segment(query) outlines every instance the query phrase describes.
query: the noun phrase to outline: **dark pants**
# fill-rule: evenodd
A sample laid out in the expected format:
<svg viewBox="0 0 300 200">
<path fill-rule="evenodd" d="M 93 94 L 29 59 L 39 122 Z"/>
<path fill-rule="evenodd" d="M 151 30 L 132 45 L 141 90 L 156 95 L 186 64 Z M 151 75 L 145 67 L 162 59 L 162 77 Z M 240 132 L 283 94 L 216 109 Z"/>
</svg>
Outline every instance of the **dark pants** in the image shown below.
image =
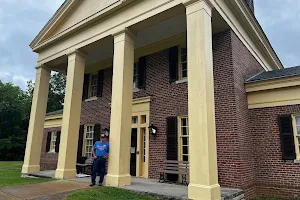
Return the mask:
<svg viewBox="0 0 300 200">
<path fill-rule="evenodd" d="M 94 161 L 93 166 L 93 170 L 91 180 L 92 178 L 92 183 L 95 183 L 96 182 L 96 178 L 98 172 L 100 176 L 100 178 L 99 183 L 103 183 L 104 176 L 105 172 L 106 164 L 106 159 L 104 158 L 96 158 Z"/>
</svg>

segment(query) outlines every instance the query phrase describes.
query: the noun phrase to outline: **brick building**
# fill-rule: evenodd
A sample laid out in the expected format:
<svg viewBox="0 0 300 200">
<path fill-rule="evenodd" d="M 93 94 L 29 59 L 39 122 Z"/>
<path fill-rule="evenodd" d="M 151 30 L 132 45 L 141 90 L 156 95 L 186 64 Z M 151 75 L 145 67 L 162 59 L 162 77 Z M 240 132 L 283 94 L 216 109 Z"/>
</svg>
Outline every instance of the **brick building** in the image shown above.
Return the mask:
<svg viewBox="0 0 300 200">
<path fill-rule="evenodd" d="M 32 43 L 32 48 L 39 53 L 39 69 L 33 104 L 23 173 L 29 173 L 45 169 L 56 169 L 56 177 L 61 178 L 72 177 L 76 162 L 82 157 L 91 157 L 92 144 L 99 139 L 100 133 L 109 133 L 109 138 L 113 151 L 108 162 L 108 184 L 115 186 L 130 184 L 126 175 L 155 179 L 159 178 L 158 170 L 161 169 L 165 160 L 191 161 L 189 196 L 193 199 L 219 199 L 219 187 L 242 188 L 245 192 L 246 198 L 262 196 L 289 197 L 300 194 L 298 163 L 300 156 L 297 130 L 300 123 L 298 116 L 300 100 L 297 94 L 300 88 L 300 67 L 284 69 L 255 18 L 253 1 L 176 0 L 170 1 L 123 1 L 111 0 L 99 5 L 96 0 L 79 2 L 67 0 Z M 45 114 L 45 100 L 47 95 L 42 88 L 47 88 L 47 76 L 42 78 L 40 74 L 47 74 L 49 70 L 67 72 L 65 109 Z M 150 134 L 148 128 L 151 124 L 157 128 L 157 135 Z M 121 33 L 116 23 L 125 23 L 127 28 Z M 123 22 L 119 17 L 126 15 L 129 21 Z M 148 10 L 138 15 L 142 8 Z M 118 164 L 125 163 L 125 167 Z M 33 155 L 39 156 L 36 160 Z"/>
</svg>

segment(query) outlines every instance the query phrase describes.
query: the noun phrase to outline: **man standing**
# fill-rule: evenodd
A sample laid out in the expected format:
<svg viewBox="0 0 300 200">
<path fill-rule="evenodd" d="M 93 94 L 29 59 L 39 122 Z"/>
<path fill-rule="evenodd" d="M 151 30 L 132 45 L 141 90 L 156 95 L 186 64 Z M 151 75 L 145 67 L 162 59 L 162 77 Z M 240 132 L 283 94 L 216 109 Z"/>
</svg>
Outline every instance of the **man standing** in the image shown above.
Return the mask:
<svg viewBox="0 0 300 200">
<path fill-rule="evenodd" d="M 109 144 L 110 143 L 106 142 L 106 137 L 103 133 L 102 135 L 101 133 L 100 140 L 95 143 L 93 148 L 92 151 L 94 159 L 92 176 L 91 178 L 91 182 L 90 186 L 94 186 L 96 181 L 96 176 L 98 172 L 100 175 L 99 186 L 103 186 L 102 185 L 104 178 L 105 171 L 106 165 L 106 159 L 108 158 L 109 152 Z"/>
</svg>

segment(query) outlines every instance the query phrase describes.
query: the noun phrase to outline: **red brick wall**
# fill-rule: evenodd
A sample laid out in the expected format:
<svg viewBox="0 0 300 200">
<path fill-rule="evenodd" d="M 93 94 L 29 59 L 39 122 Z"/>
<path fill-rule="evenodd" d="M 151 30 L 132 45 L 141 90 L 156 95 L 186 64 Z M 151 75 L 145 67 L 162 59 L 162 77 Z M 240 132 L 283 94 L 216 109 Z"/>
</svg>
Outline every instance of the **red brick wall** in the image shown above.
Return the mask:
<svg viewBox="0 0 300 200">
<path fill-rule="evenodd" d="M 41 157 L 40 162 L 41 170 L 45 169 L 50 170 L 55 170 L 57 167 L 58 153 L 51 152 L 51 153 L 46 152 L 46 148 L 47 138 L 48 132 L 56 131 L 60 131 L 61 129 L 60 127 L 56 127 L 54 128 L 50 128 L 44 129 L 42 145 L 41 153 Z"/>
<path fill-rule="evenodd" d="M 250 187 L 253 183 L 254 177 L 254 166 L 252 156 L 252 141 L 249 137 L 249 123 L 246 94 L 244 84 L 246 79 L 263 70 L 256 61 L 232 31 L 226 31 L 213 36 L 213 55 L 215 90 L 216 114 L 217 141 L 218 155 L 219 179 L 221 185 L 227 187 L 236 187 L 245 189 L 250 191 Z M 188 111 L 187 98 L 187 83 L 169 83 L 168 60 L 168 50 L 164 50 L 147 56 L 146 88 L 133 94 L 134 98 L 146 96 L 151 96 L 150 111 L 150 123 L 158 126 L 158 134 L 156 138 L 150 137 L 150 151 L 149 174 L 150 178 L 158 178 L 157 169 L 161 168 L 161 164 L 166 157 L 166 117 L 171 116 L 187 115 Z M 83 103 L 81 121 L 82 124 L 89 124 L 100 123 L 105 127 L 109 127 L 110 109 L 112 68 L 105 69 L 104 90 L 103 97 L 96 100 Z"/>
<path fill-rule="evenodd" d="M 214 68 L 216 121 L 218 158 L 219 182 L 222 186 L 237 188 L 243 188 L 246 192 L 246 199 L 250 196 L 254 196 L 254 179 L 255 173 L 254 162 L 252 154 L 252 140 L 249 136 L 249 132 L 250 124 L 247 103 L 247 97 L 244 84 L 245 80 L 263 70 L 259 64 L 233 32 L 225 32 L 218 35 L 217 39 L 213 40 L 214 56 Z"/>
<path fill-rule="evenodd" d="M 300 197 L 300 164 L 289 161 L 282 161 L 282 154 L 280 148 L 280 139 L 278 121 L 278 116 L 280 115 L 300 112 L 300 105 L 292 105 L 290 106 L 271 107 L 267 108 L 251 109 L 249 110 L 251 123 L 250 134 L 254 141 L 253 148 L 253 154 L 255 159 L 256 185 L 256 192 L 259 197 L 277 197 L 290 199 L 297 195 Z"/>
</svg>

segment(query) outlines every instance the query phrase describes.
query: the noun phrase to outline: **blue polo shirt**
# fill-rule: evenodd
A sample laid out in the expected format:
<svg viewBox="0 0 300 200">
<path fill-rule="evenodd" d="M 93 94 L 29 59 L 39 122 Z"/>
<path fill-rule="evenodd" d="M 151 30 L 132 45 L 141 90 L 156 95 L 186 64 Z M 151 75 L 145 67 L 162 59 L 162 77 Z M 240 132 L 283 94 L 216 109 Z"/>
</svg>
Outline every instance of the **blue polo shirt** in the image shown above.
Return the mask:
<svg viewBox="0 0 300 200">
<path fill-rule="evenodd" d="M 106 156 L 109 152 L 109 144 L 108 142 L 104 142 L 102 143 L 101 141 L 97 141 L 94 145 L 95 150 L 96 150 L 95 152 L 96 156 Z"/>
</svg>

